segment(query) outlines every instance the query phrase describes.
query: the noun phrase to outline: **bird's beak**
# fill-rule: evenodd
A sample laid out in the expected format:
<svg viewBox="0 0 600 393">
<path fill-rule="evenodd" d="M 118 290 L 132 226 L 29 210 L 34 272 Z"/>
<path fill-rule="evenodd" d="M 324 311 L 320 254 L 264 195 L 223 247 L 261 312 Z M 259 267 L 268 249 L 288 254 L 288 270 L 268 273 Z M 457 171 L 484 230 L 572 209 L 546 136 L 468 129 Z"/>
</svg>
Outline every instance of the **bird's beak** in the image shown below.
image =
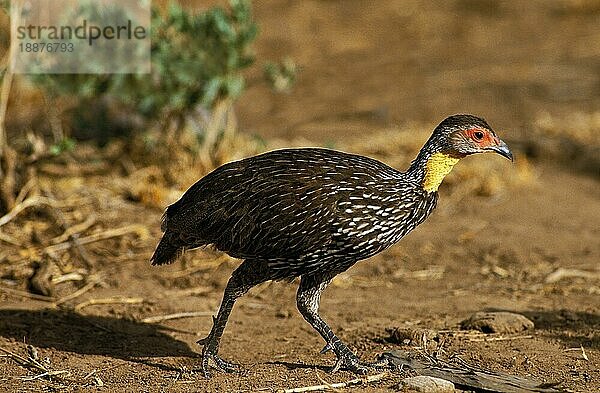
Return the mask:
<svg viewBox="0 0 600 393">
<path fill-rule="evenodd" d="M 499 154 L 508 159 L 512 162 L 514 162 L 514 157 L 507 144 L 503 141 L 498 138 L 496 138 L 496 144 L 494 145 L 488 146 L 486 149 L 494 152 Z"/>
</svg>

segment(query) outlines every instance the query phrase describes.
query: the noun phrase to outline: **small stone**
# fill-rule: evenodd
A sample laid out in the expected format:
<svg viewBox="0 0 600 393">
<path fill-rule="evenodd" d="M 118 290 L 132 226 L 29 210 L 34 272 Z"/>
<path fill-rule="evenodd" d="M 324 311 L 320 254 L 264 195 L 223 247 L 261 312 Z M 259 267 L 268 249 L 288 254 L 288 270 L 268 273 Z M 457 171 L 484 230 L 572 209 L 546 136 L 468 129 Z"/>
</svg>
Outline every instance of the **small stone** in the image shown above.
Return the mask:
<svg viewBox="0 0 600 393">
<path fill-rule="evenodd" d="M 468 330 L 478 330 L 484 333 L 504 333 L 508 334 L 515 333 L 534 328 L 534 323 L 523 315 L 509 312 L 477 312 L 468 319 L 461 322 L 461 328 Z"/>
<path fill-rule="evenodd" d="M 455 392 L 455 387 L 453 383 L 449 381 L 443 379 L 427 376 L 418 376 L 414 377 L 406 378 L 403 381 L 404 385 L 408 388 L 415 391 L 425 393 L 451 393 Z"/>
<path fill-rule="evenodd" d="M 434 330 L 415 327 L 416 328 L 409 328 L 398 327 L 387 330 L 390 335 L 387 339 L 389 342 L 402 345 L 423 346 L 424 343 L 432 341 L 436 342 L 439 341 L 439 337 L 438 332 Z"/>
</svg>

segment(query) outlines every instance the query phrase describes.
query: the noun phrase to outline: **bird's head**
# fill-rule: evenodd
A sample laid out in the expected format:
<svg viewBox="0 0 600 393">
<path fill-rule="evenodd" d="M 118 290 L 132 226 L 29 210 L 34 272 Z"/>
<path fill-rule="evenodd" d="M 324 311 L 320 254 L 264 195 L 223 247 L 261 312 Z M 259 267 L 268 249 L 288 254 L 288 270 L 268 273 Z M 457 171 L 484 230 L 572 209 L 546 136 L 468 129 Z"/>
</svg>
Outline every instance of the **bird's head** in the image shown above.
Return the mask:
<svg viewBox="0 0 600 393">
<path fill-rule="evenodd" d="M 500 139 L 484 119 L 471 115 L 460 114 L 447 117 L 435 128 L 432 137 L 435 141 L 435 150 L 439 152 L 460 158 L 471 154 L 489 152 L 495 152 L 512 161 L 513 157 L 512 153 L 505 142 Z"/>
<path fill-rule="evenodd" d="M 428 192 L 435 192 L 444 178 L 452 169 L 455 164 L 462 158 L 475 153 L 494 152 L 513 161 L 512 153 L 504 141 L 498 138 L 496 134 L 484 119 L 475 116 L 462 114 L 446 117 L 436 128 L 412 167 L 419 171 L 424 168 L 422 186 Z"/>
</svg>

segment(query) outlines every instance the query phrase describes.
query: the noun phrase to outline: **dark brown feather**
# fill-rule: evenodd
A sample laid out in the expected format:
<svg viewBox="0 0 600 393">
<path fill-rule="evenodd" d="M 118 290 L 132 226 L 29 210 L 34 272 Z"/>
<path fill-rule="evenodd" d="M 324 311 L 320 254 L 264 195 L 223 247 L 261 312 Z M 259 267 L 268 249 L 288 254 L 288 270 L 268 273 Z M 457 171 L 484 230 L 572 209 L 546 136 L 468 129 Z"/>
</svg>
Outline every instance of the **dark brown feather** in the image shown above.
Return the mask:
<svg viewBox="0 0 600 393">
<path fill-rule="evenodd" d="M 210 244 L 234 257 L 267 260 L 273 269 L 279 269 L 283 278 L 288 278 L 323 268 L 334 271 L 341 270 L 392 245 L 426 218 L 435 205 L 438 196 L 425 194 L 417 180 L 378 161 L 366 157 L 324 149 L 284 149 L 226 164 L 199 180 L 175 203 L 167 208 L 162 227 L 174 249 L 199 247 Z"/>
</svg>

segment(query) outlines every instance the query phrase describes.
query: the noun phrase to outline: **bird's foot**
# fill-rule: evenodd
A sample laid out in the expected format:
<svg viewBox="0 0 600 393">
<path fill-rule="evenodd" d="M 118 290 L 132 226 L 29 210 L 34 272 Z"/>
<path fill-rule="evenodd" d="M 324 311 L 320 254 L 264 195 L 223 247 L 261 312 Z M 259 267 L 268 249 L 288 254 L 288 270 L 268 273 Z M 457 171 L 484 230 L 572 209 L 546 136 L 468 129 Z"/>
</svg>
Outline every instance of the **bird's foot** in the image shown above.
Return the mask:
<svg viewBox="0 0 600 393">
<path fill-rule="evenodd" d="M 216 354 L 210 355 L 203 355 L 202 360 L 202 370 L 203 374 L 206 378 L 210 378 L 211 374 L 210 369 L 210 360 L 212 360 L 215 368 L 220 371 L 227 373 L 242 374 L 244 371 L 242 367 L 238 364 L 224 360 Z"/>
<path fill-rule="evenodd" d="M 330 371 L 330 373 L 334 373 L 340 370 L 340 369 L 344 369 L 352 372 L 359 375 L 365 375 L 371 370 L 368 366 L 360 361 L 356 356 L 348 356 L 344 357 L 338 357 L 337 361 Z"/>
<path fill-rule="evenodd" d="M 211 373 L 210 371 L 211 365 L 210 363 L 212 359 L 212 366 L 218 370 L 227 373 L 243 374 L 244 370 L 240 365 L 223 359 L 217 355 L 217 349 L 206 339 L 197 341 L 199 345 L 205 345 L 202 352 L 201 369 L 202 374 L 206 378 L 211 378 Z"/>
</svg>

